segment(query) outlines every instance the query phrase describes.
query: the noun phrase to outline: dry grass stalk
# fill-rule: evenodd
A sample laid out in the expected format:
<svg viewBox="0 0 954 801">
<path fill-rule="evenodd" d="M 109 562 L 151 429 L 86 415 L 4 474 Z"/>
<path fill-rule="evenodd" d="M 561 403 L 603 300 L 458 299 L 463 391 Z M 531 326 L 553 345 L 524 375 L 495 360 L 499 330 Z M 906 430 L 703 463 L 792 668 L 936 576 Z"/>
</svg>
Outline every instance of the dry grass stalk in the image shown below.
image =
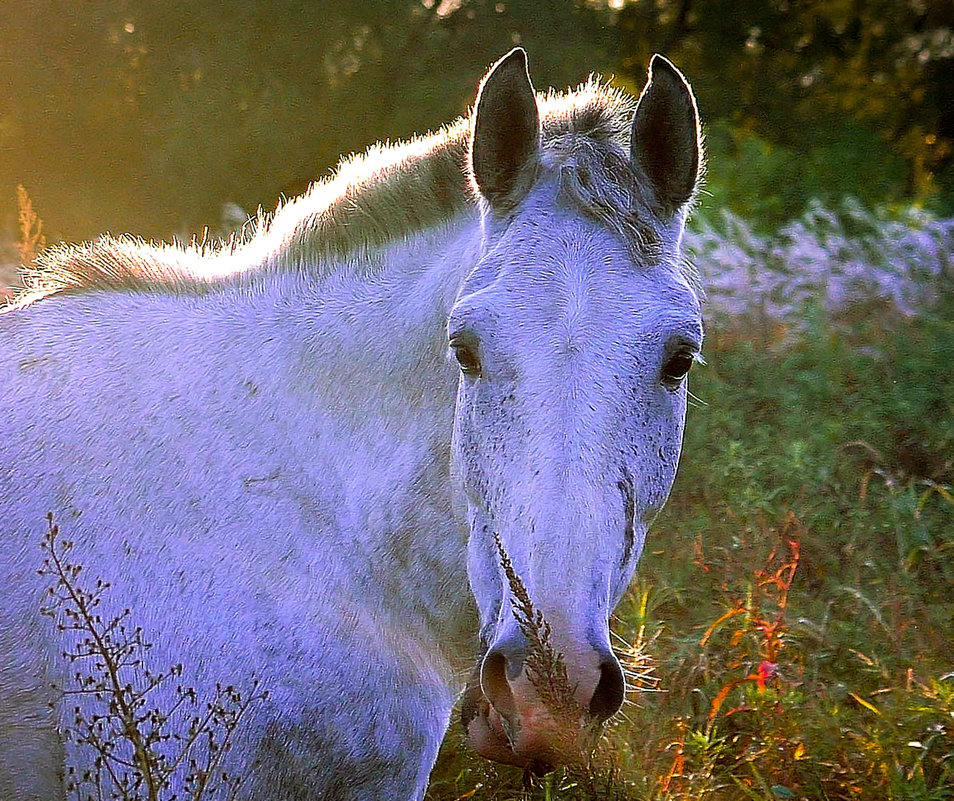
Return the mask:
<svg viewBox="0 0 954 801">
<path fill-rule="evenodd" d="M 525 660 L 525 671 L 544 704 L 560 723 L 577 723 L 586 716 L 586 711 L 576 700 L 574 686 L 570 683 L 563 654 L 554 649 L 551 642 L 552 630 L 542 612 L 534 607 L 525 585 L 517 573 L 500 539 L 496 532 L 494 536 L 500 562 L 511 589 L 513 613 L 521 632 L 527 640 L 528 648 Z"/>
<path fill-rule="evenodd" d="M 552 646 L 552 629 L 542 612 L 534 606 L 524 583 L 516 571 L 500 539 L 495 532 L 494 539 L 500 561 L 511 590 L 513 614 L 527 642 L 527 655 L 525 659 L 525 672 L 548 710 L 562 727 L 566 736 L 559 746 L 565 767 L 564 783 L 570 794 L 562 797 L 595 801 L 622 801 L 628 797 L 627 790 L 620 782 L 619 758 L 610 747 L 597 748 L 602 727 L 576 699 L 575 688 L 569 679 L 564 656 Z M 524 775 L 525 792 L 529 793 L 535 781 L 528 770 Z M 545 796 L 553 781 L 548 778 L 544 785 Z"/>
<path fill-rule="evenodd" d="M 42 231 L 42 222 L 33 207 L 32 201 L 23 185 L 17 185 L 18 222 L 19 236 L 17 244 L 19 263 L 23 266 L 28 267 L 33 265 L 38 254 L 46 245 L 45 237 Z"/>
</svg>

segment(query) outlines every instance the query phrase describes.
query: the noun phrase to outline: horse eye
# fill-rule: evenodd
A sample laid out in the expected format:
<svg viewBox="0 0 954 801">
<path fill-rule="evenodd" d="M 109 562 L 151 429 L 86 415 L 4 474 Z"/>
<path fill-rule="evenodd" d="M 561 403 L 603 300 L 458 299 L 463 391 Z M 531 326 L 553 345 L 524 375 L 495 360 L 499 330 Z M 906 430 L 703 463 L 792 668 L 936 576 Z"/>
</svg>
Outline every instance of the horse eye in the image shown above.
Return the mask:
<svg viewBox="0 0 954 801">
<path fill-rule="evenodd" d="M 686 376 L 695 360 L 694 355 L 687 351 L 680 351 L 671 357 L 665 365 L 662 372 L 661 378 L 663 385 L 670 389 L 675 389 Z"/>
<path fill-rule="evenodd" d="M 462 373 L 468 376 L 477 377 L 481 376 L 481 364 L 475 347 L 464 342 L 451 340 L 450 346 L 458 363 Z"/>
</svg>

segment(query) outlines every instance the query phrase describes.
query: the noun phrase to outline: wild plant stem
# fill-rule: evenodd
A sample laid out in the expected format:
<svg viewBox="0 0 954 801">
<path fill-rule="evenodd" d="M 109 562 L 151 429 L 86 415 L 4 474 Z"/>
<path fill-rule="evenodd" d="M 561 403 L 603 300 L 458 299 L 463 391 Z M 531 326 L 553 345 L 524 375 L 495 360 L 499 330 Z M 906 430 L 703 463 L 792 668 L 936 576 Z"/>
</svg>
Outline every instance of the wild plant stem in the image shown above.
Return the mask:
<svg viewBox="0 0 954 801">
<path fill-rule="evenodd" d="M 97 655 L 102 659 L 108 675 L 112 695 L 119 709 L 125 737 L 133 745 L 136 764 L 146 785 L 148 801 L 159 801 L 159 790 L 157 781 L 153 774 L 152 760 L 143 742 L 135 718 L 135 714 L 126 697 L 126 691 L 120 679 L 118 666 L 111 649 L 97 629 L 94 618 L 88 607 L 85 599 L 76 589 L 68 576 L 68 572 L 58 556 L 55 543 L 59 528 L 53 523 L 52 515 L 48 515 L 50 549 L 50 556 L 59 581 L 78 611 L 84 630 L 93 637 Z"/>
</svg>

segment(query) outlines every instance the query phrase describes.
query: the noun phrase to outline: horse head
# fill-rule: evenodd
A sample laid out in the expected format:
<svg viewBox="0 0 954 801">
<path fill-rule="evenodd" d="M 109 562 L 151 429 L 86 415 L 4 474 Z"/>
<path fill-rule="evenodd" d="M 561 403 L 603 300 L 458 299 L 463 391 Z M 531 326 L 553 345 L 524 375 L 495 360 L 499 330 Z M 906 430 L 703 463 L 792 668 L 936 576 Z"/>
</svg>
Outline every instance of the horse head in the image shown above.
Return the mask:
<svg viewBox="0 0 954 801">
<path fill-rule="evenodd" d="M 472 182 L 480 198 L 483 223 L 482 256 L 462 284 L 448 320 L 449 353 L 459 366 L 451 465 L 461 518 L 468 531 L 468 575 L 480 614 L 482 654 L 464 696 L 463 722 L 472 745 L 484 756 L 541 772 L 573 758 L 573 749 L 619 709 L 625 696 L 624 675 L 610 645 L 609 618 L 633 576 L 649 525 L 670 493 L 680 452 L 687 397 L 686 374 L 700 355 L 703 333 L 698 292 L 680 253 L 681 234 L 700 177 L 700 127 L 693 94 L 681 73 L 663 57 L 653 57 L 648 80 L 625 131 L 603 131 L 596 119 L 570 130 L 548 131 L 541 118 L 523 50 L 516 49 L 497 62 L 482 81 L 473 115 L 469 154 Z"/>
</svg>

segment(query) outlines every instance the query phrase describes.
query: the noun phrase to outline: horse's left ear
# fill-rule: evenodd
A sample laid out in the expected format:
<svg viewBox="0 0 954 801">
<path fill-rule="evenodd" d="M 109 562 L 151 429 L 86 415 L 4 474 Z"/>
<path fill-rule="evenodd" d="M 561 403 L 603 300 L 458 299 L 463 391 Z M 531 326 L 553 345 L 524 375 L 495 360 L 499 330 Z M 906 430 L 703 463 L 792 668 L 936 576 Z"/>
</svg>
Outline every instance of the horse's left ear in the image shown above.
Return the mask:
<svg viewBox="0 0 954 801">
<path fill-rule="evenodd" d="M 473 179 L 479 191 L 495 210 L 506 211 L 518 203 L 529 188 L 540 146 L 540 122 L 535 93 L 529 77 L 526 52 L 521 48 L 514 48 L 494 64 L 482 81 L 478 93 L 473 120 L 470 144 L 470 166 Z"/>
<path fill-rule="evenodd" d="M 633 120 L 631 138 L 631 152 L 634 162 L 640 166 L 650 181 L 658 197 L 672 214 L 693 196 L 700 177 L 701 153 L 701 138 L 699 120 L 695 99 L 688 83 L 679 70 L 663 56 L 655 54 L 650 63 L 648 81 L 640 96 Z"/>
</svg>

